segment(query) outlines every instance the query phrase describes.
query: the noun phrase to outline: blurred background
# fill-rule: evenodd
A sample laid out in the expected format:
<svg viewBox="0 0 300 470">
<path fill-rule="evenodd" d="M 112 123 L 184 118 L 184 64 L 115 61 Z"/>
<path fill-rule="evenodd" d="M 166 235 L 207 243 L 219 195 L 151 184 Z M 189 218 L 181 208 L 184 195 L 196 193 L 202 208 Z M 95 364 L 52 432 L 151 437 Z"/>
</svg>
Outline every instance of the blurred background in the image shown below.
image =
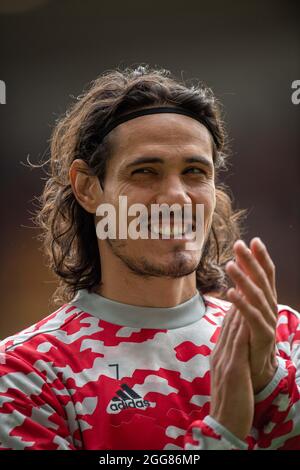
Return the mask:
<svg viewBox="0 0 300 470">
<path fill-rule="evenodd" d="M 300 78 L 300 3 L 291 1 L 235 1 L 169 0 L 145 2 L 130 0 L 105 2 L 93 0 L 0 0 L 0 79 L 6 83 L 6 104 L 0 105 L 1 199 L 1 295 L 0 339 L 18 331 L 47 315 L 53 310 L 50 299 L 56 285 L 53 277 L 47 269 L 36 237 L 37 231 L 31 227 L 30 214 L 34 209 L 33 199 L 41 193 L 44 183 L 41 169 L 28 169 L 24 164 L 28 155 L 33 163 L 38 163 L 48 150 L 49 140 L 55 121 L 89 82 L 108 69 L 145 63 L 170 69 L 174 74 L 185 79 L 199 79 L 211 87 L 223 104 L 232 148 L 231 166 L 223 179 L 231 188 L 235 198 L 235 207 L 248 209 L 245 238 L 247 242 L 257 234 L 266 243 L 277 267 L 279 302 L 300 309 L 299 274 L 299 245 L 300 107 L 291 103 L 292 82 Z"/>
</svg>

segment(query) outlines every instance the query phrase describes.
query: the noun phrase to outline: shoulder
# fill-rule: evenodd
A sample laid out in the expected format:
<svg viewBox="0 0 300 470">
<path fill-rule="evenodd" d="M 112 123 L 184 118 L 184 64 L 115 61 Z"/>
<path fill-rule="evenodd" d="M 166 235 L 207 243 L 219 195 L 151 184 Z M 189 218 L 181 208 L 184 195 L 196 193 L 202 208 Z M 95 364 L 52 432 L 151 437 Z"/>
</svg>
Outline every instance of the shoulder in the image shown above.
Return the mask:
<svg viewBox="0 0 300 470">
<path fill-rule="evenodd" d="M 288 315 L 293 316 L 296 320 L 300 321 L 300 313 L 296 310 L 290 306 L 281 304 L 277 304 L 278 310 L 278 314 L 284 314 L 284 313 Z"/>
<path fill-rule="evenodd" d="M 203 297 L 204 299 L 206 304 L 212 307 L 217 307 L 225 311 L 229 310 L 232 304 L 232 303 L 224 299 L 225 298 L 218 297 L 212 294 L 204 294 Z M 280 304 L 278 302 L 277 306 L 278 310 L 278 314 L 285 314 L 291 316 L 293 316 L 295 319 L 300 321 L 300 312 L 288 305 Z"/>
<path fill-rule="evenodd" d="M 214 295 L 208 294 L 204 294 L 203 297 L 204 301 L 208 310 L 221 311 L 224 313 L 229 310 L 232 304 L 228 301 L 219 297 L 215 297 Z"/>
<path fill-rule="evenodd" d="M 43 319 L 27 328 L 0 341 L 0 353 L 2 356 L 1 362 L 3 363 L 3 354 L 6 355 L 13 355 L 16 357 L 21 357 L 23 353 L 23 357 L 29 362 L 33 362 L 41 354 L 49 351 L 55 340 L 62 339 L 64 334 L 68 334 L 68 330 L 75 327 L 71 324 L 78 320 L 82 311 L 74 306 L 66 304 Z"/>
<path fill-rule="evenodd" d="M 281 304 L 277 304 L 278 314 L 277 328 L 282 329 L 285 324 L 285 329 L 290 333 L 288 334 L 294 333 L 300 329 L 300 313 L 294 308 L 288 305 Z M 224 299 L 213 295 L 209 295 L 205 294 L 203 297 L 206 307 L 209 312 L 216 313 L 222 313 L 223 317 L 231 307 L 232 303 Z"/>
<path fill-rule="evenodd" d="M 300 343 L 300 313 L 289 305 L 278 304 L 277 334 L 277 343 L 278 341 L 284 350 L 285 348 L 283 347 L 289 344 L 293 347 L 299 347 Z"/>
</svg>

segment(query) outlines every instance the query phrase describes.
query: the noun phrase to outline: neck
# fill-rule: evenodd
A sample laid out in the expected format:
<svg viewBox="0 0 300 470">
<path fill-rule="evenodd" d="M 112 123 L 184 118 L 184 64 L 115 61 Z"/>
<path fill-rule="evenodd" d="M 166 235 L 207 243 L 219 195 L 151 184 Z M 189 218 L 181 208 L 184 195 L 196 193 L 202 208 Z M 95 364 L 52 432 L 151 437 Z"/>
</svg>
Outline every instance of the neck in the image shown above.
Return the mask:
<svg viewBox="0 0 300 470">
<path fill-rule="evenodd" d="M 143 276 L 133 273 L 117 256 L 110 256 L 108 261 L 105 256 L 101 256 L 101 284 L 95 292 L 107 298 L 119 302 L 132 305 L 147 307 L 174 307 L 188 300 L 192 297 L 197 294 L 196 281 L 196 272 L 181 278 L 169 278 L 165 277 Z"/>
</svg>

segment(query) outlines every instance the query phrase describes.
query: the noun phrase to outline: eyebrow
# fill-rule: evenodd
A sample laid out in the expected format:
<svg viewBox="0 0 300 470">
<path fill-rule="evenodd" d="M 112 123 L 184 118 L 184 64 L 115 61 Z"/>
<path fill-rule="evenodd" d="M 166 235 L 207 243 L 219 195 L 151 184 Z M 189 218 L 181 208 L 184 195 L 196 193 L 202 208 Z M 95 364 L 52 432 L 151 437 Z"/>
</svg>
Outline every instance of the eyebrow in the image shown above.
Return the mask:
<svg viewBox="0 0 300 470">
<path fill-rule="evenodd" d="M 139 157 L 134 160 L 127 165 L 126 168 L 131 168 L 137 165 L 142 164 L 157 163 L 164 164 L 165 160 L 159 157 L 152 157 L 142 156 L 144 157 Z M 203 156 L 199 155 L 200 156 L 196 156 L 186 157 L 183 159 L 185 163 L 200 163 L 210 168 L 211 169 L 213 168 L 213 164 L 210 160 Z"/>
</svg>

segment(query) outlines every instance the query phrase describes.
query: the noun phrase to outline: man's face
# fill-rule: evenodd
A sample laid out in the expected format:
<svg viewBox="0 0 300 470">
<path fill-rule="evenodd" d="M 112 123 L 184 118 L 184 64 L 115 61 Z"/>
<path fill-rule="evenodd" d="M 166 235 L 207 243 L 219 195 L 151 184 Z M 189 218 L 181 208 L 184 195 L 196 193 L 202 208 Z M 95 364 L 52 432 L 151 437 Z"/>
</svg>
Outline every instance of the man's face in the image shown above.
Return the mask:
<svg viewBox="0 0 300 470">
<path fill-rule="evenodd" d="M 142 203 L 147 207 L 150 221 L 151 204 L 178 204 L 183 208 L 185 204 L 191 204 L 194 221 L 196 214 L 196 204 L 204 204 L 204 237 L 194 251 L 187 248 L 187 242 L 183 239 L 137 239 L 118 240 L 118 224 L 116 240 L 111 239 L 100 242 L 100 254 L 102 243 L 109 243 L 112 251 L 118 257 L 133 271 L 141 275 L 166 276 L 173 278 L 185 276 L 195 271 L 200 261 L 202 251 L 210 229 L 215 205 L 215 191 L 212 140 L 208 130 L 200 123 L 188 116 L 168 113 L 142 116 L 126 122 L 114 129 L 111 133 L 113 148 L 112 156 L 108 163 L 104 185 L 104 198 L 102 202 L 113 204 L 118 215 L 119 196 L 127 196 L 128 207 L 137 203 Z"/>
</svg>

